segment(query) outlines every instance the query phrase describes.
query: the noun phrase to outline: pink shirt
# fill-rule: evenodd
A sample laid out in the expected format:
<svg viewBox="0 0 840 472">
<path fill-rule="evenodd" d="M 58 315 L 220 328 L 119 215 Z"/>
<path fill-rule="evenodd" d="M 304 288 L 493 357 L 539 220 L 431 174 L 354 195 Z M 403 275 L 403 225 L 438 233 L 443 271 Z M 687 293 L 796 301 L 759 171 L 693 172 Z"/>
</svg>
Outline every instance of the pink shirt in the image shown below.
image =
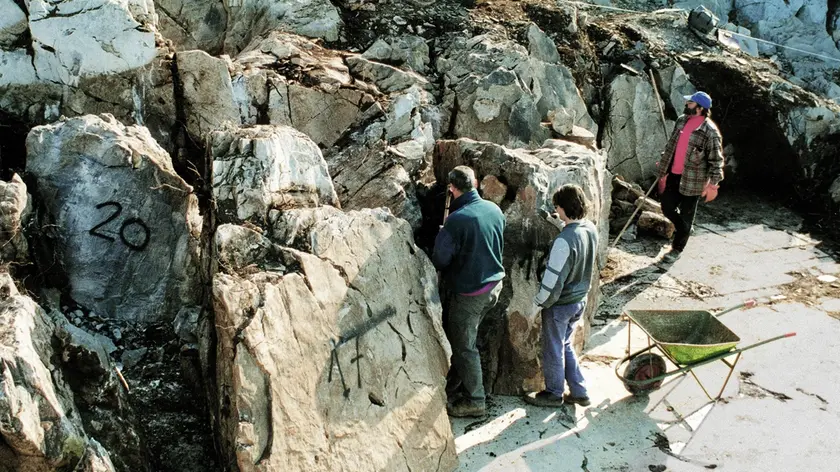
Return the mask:
<svg viewBox="0 0 840 472">
<path fill-rule="evenodd" d="M 691 134 L 702 124 L 705 119 L 703 116 L 691 116 L 687 121 L 680 133 L 676 147 L 675 153 L 671 170 L 671 174 L 682 174 L 684 169 L 687 151 Z"/>
</svg>

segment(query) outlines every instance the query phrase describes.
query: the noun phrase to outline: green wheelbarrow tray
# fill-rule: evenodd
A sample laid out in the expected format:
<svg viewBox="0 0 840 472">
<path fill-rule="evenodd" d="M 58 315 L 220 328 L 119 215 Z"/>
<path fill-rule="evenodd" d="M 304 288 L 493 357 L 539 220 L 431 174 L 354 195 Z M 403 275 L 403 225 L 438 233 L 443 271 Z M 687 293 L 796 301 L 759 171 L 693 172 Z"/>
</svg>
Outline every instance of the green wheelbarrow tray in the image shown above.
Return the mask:
<svg viewBox="0 0 840 472">
<path fill-rule="evenodd" d="M 672 360 L 681 365 L 691 365 L 733 350 L 740 341 L 739 337 L 727 327 L 714 315 L 707 311 L 685 310 L 626 310 L 626 315 L 646 333 Z"/>
</svg>

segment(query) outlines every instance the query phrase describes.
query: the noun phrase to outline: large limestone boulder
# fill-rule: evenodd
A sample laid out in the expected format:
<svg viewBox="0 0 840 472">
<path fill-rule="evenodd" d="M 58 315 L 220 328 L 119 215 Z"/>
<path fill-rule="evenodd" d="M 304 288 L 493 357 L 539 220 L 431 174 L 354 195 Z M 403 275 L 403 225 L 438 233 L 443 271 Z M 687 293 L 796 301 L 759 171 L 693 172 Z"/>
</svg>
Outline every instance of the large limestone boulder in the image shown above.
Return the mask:
<svg viewBox="0 0 840 472">
<path fill-rule="evenodd" d="M 610 204 L 610 178 L 602 155 L 580 145 L 564 141 L 550 140 L 537 150 L 510 149 L 494 144 L 463 139 L 438 141 L 435 151 L 434 170 L 439 183 L 457 164 L 473 167 L 480 182 L 487 182 L 491 176 L 504 184 L 504 196 L 499 204 L 507 219 L 503 260 L 507 274 L 499 305 L 488 317 L 480 331 L 486 388 L 494 393 L 514 395 L 543 388 L 540 341 L 541 318 L 533 303 L 551 243 L 557 234 L 557 228 L 539 215 L 540 210 L 552 211 L 551 198 L 555 190 L 565 183 L 575 183 L 581 186 L 594 206 L 589 218 L 597 224 L 600 238 L 599 263 L 605 264 L 608 239 L 608 220 Z M 598 275 L 595 271 L 585 314 L 575 336 L 575 348 L 581 350 L 589 334 L 589 327 L 598 305 Z"/>
<path fill-rule="evenodd" d="M 164 36 L 173 41 L 178 49 L 200 49 L 215 54 L 221 53 L 236 54 L 256 38 L 269 31 L 282 30 L 309 37 L 336 41 L 343 26 L 338 9 L 328 0 L 284 0 L 280 1 L 260 0 L 228 0 L 224 2 L 205 0 L 190 1 L 178 0 L 155 0 L 160 20 L 160 29 Z"/>
<path fill-rule="evenodd" d="M 38 261 L 56 277 L 62 278 L 73 300 L 102 316 L 141 323 L 173 318 L 180 307 L 197 304 L 199 281 L 198 244 L 202 223 L 193 189 L 174 172 L 169 156 L 152 138 L 146 128 L 120 125 L 111 115 L 88 115 L 45 126 L 33 128 L 27 139 L 27 171 L 37 182 L 36 194 L 41 206 L 38 224 L 43 230 L 39 239 L 46 245 Z"/>
<path fill-rule="evenodd" d="M 232 128 L 213 132 L 208 140 L 212 157 L 212 181 L 213 193 L 217 208 L 218 221 L 234 223 L 249 221 L 259 224 L 266 223 L 270 211 L 324 205 L 338 205 L 338 200 L 325 161 L 317 145 L 305 135 L 292 128 L 284 126 L 260 125 L 252 127 Z"/>
<path fill-rule="evenodd" d="M 608 156 L 607 165 L 611 172 L 623 176 L 625 180 L 637 182 L 651 181 L 657 174 L 656 164 L 659 160 L 668 138 L 662 123 L 658 101 L 652 85 L 647 77 L 623 74 L 614 78 L 609 87 L 607 96 L 610 113 L 603 135 L 602 142 Z M 670 121 L 666 123 L 668 134 L 672 131 L 674 123 Z"/>
<path fill-rule="evenodd" d="M 827 3 L 819 0 L 767 0 L 760 2 L 756 2 L 748 0 L 734 0 L 733 4 L 737 20 L 743 24 L 753 25 L 761 21 L 774 22 L 780 22 L 792 17 L 797 17 L 806 22 L 825 25 L 828 8 Z"/>
<path fill-rule="evenodd" d="M 434 267 L 412 242 L 410 225 L 382 210 L 344 212 L 330 207 L 273 212 L 274 219 L 262 235 L 243 227 L 222 225 L 216 233 L 216 251 L 225 270 L 214 277 L 213 292 L 217 346 L 215 357 L 219 403 L 216 412 L 224 459 L 241 470 L 383 471 L 452 470 L 457 464 L 452 434 L 445 408 L 444 378 L 448 365 L 448 345 L 443 334 Z"/>
<path fill-rule="evenodd" d="M 559 62 L 559 56 L 553 42 L 533 24 L 528 32 L 529 49 L 506 39 L 498 39 L 488 34 L 468 39 L 458 38 L 442 53 L 437 62 L 438 71 L 443 75 L 446 88 L 444 101 L 455 108 L 455 121 L 452 128 L 456 136 L 477 139 L 515 147 L 538 147 L 550 134 L 550 130 L 542 125 L 542 121 L 549 121 L 549 113 L 555 113 L 561 109 L 574 117 L 574 124 L 597 134 L 597 126 L 590 116 L 569 70 Z"/>
<path fill-rule="evenodd" d="M 116 470 L 107 453 L 100 444 L 85 433 L 79 413 L 73 403 L 73 396 L 58 365 L 52 364 L 57 358 L 52 347 L 54 326 L 50 318 L 32 299 L 19 293 L 8 272 L 0 275 L 0 472 L 22 471 L 47 472 L 58 470 L 75 470 L 105 472 Z"/>
<path fill-rule="evenodd" d="M 32 207 L 26 186 L 20 177 L 16 173 L 9 182 L 0 182 L 0 261 L 4 262 L 25 263 L 29 260 L 28 245 L 23 230 L 31 214 Z"/>
<path fill-rule="evenodd" d="M 420 73 L 425 73 L 430 62 L 430 52 L 429 47 L 426 41 L 423 37 L 410 35 L 395 37 L 380 37 L 361 55 L 365 58 L 387 64 L 394 64 L 407 69 Z"/>
</svg>

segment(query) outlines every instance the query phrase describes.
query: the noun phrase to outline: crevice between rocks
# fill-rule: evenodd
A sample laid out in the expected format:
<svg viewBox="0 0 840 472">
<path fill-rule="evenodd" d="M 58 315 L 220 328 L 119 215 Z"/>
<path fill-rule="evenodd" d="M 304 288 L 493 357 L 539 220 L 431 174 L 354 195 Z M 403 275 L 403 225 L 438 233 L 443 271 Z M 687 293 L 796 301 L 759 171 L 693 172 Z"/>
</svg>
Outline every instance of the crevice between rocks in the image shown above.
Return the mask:
<svg viewBox="0 0 840 472">
<path fill-rule="evenodd" d="M 826 31 L 828 35 L 833 37 L 833 33 L 835 32 L 835 22 L 838 17 L 838 9 L 840 9 L 840 0 L 827 0 L 826 27 Z"/>
</svg>

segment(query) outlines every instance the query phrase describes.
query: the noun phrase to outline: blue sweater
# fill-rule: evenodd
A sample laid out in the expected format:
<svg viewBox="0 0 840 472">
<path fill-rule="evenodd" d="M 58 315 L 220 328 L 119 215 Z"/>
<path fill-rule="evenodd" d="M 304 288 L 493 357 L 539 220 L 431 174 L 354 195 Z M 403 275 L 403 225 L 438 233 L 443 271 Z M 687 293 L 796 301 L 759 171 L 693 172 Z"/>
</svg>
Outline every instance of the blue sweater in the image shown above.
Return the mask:
<svg viewBox="0 0 840 472">
<path fill-rule="evenodd" d="M 468 293 L 478 290 L 489 283 L 502 280 L 505 275 L 502 260 L 504 240 L 505 217 L 497 205 L 481 198 L 475 189 L 463 194 L 452 202 L 452 211 L 436 238 L 432 261 L 436 268 L 441 271 L 449 288 L 456 293 Z"/>
</svg>

